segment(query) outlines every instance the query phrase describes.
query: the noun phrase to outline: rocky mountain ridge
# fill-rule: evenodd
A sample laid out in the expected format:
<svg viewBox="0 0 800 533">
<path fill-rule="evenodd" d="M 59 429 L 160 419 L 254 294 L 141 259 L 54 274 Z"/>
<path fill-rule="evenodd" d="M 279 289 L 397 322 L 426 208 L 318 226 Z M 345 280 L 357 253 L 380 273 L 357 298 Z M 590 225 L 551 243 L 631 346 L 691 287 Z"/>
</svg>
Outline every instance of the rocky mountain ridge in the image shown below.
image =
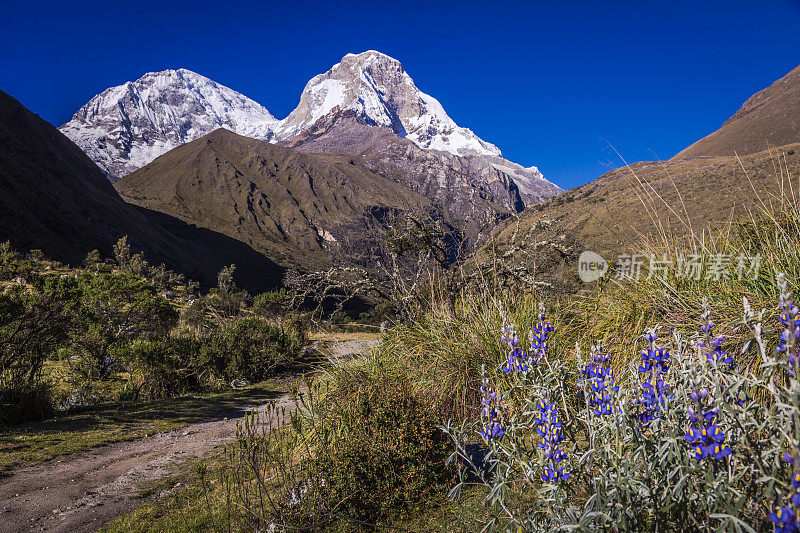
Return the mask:
<svg viewBox="0 0 800 533">
<path fill-rule="evenodd" d="M 460 127 L 450 118 L 436 99 L 420 91 L 398 61 L 379 52 L 368 51 L 360 54 L 349 54 L 326 72 L 311 79 L 302 93 L 299 105 L 284 120 L 276 120 L 265 107 L 237 92 L 187 69 L 169 70 L 146 74 L 137 80 L 107 89 L 90 100 L 60 129 L 89 155 L 113 181 L 143 166 L 169 150 L 207 134 L 220 127 L 248 137 L 270 142 L 286 142 L 314 127 L 316 122 L 337 111 L 350 111 L 366 125 L 390 130 L 396 138 L 407 139 L 421 149 L 464 157 L 475 157 L 490 174 L 494 170 L 507 176 L 516 183 L 524 203 L 532 203 L 561 190 L 545 179 L 536 167 L 524 167 L 503 159 L 498 147 L 480 139 L 469 129 Z"/>
<path fill-rule="evenodd" d="M 371 126 L 355 109 L 342 111 L 337 107 L 304 132 L 288 141 L 278 143 L 302 151 L 324 153 L 342 153 L 354 155 L 366 167 L 377 174 L 407 186 L 433 200 L 443 209 L 459 219 L 485 220 L 492 215 L 504 215 L 521 211 L 527 203 L 536 203 L 561 191 L 549 182 L 525 173 L 529 170 L 495 156 L 462 156 L 438 150 L 425 150 L 410 140 L 397 137 L 391 128 Z"/>
</svg>

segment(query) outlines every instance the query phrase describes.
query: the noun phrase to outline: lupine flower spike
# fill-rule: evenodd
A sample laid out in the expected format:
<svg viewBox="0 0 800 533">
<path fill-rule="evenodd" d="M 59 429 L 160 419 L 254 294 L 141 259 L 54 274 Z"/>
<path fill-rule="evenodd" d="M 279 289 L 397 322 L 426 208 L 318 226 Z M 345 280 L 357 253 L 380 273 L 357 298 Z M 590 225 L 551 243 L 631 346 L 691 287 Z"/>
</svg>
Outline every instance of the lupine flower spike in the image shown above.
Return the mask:
<svg viewBox="0 0 800 533">
<path fill-rule="evenodd" d="M 800 367 L 800 358 L 798 355 L 798 339 L 800 339 L 800 311 L 791 298 L 791 293 L 788 289 L 788 284 L 785 279 L 785 275 L 781 273 L 777 275 L 780 294 L 780 298 L 779 302 L 780 314 L 779 318 L 784 328 L 781 333 L 777 349 L 779 353 L 785 354 L 788 371 L 792 377 L 798 377 L 798 367 Z"/>
<path fill-rule="evenodd" d="M 613 396 L 619 389 L 614 380 L 613 371 L 608 365 L 610 358 L 609 354 L 604 351 L 603 345 L 600 341 L 590 347 L 590 361 L 579 370 L 578 384 L 582 391 L 588 388 L 587 402 L 595 416 L 611 415 L 613 411 Z"/>
<path fill-rule="evenodd" d="M 480 388 L 482 408 L 481 413 L 482 419 L 484 424 L 480 434 L 485 438 L 487 442 L 493 439 L 498 439 L 505 434 L 505 429 L 501 422 L 500 417 L 499 409 L 501 398 L 493 389 L 486 374 L 485 366 L 482 366 L 481 371 L 482 383 Z"/>
<path fill-rule="evenodd" d="M 709 458 L 713 458 L 719 460 L 731 454 L 731 449 L 725 443 L 726 435 L 720 426 L 714 423 L 719 410 L 710 406 L 711 400 L 707 388 L 700 386 L 699 381 L 695 381 L 690 396 L 692 404 L 688 411 L 691 425 L 685 435 L 685 439 L 693 448 L 695 460 L 700 461 Z"/>
<path fill-rule="evenodd" d="M 505 310 L 500 302 L 500 312 L 503 323 L 501 333 L 501 341 L 508 346 L 508 350 L 507 357 L 501 368 L 503 372 L 507 373 L 511 372 L 528 371 L 528 356 L 519 346 L 519 337 L 514 324 L 508 321 Z"/>
<path fill-rule="evenodd" d="M 792 493 L 788 500 L 787 505 L 780 507 L 768 516 L 774 525 L 774 529 L 776 533 L 795 533 L 800 531 L 800 469 L 798 466 L 797 454 L 793 455 L 787 452 L 784 456 L 784 460 L 794 466 L 795 471 L 791 478 Z"/>
<path fill-rule="evenodd" d="M 731 454 L 731 449 L 725 445 L 725 433 L 720 426 L 714 423 L 720 410 L 713 406 L 713 397 L 709 395 L 707 388 L 702 386 L 700 379 L 695 375 L 692 379 L 691 391 L 689 395 L 691 402 L 689 409 L 689 419 L 690 425 L 684 437 L 694 451 L 694 460 L 699 461 L 710 458 L 721 459 Z M 707 363 L 712 365 L 715 371 L 720 365 L 733 366 L 733 358 L 721 347 L 725 337 L 714 337 L 714 322 L 711 318 L 711 309 L 707 298 L 703 298 L 703 313 L 700 317 L 701 323 L 699 328 L 703 338 L 696 342 Z"/>
<path fill-rule="evenodd" d="M 531 344 L 530 351 L 531 362 L 535 364 L 546 361 L 546 357 L 549 346 L 549 339 L 554 329 L 553 325 L 546 320 L 545 308 L 544 303 L 540 302 L 539 307 L 538 322 L 535 327 L 529 331 L 529 336 Z"/>
<path fill-rule="evenodd" d="M 569 473 L 565 471 L 565 467 L 560 465 L 566 457 L 565 452 L 558 445 L 563 441 L 562 424 L 558 414 L 558 410 L 554 403 L 548 403 L 546 396 L 544 400 L 539 402 L 538 411 L 534 419 L 535 429 L 540 438 L 538 445 L 543 451 L 546 461 L 542 481 L 555 483 L 569 479 Z"/>
<path fill-rule="evenodd" d="M 722 336 L 714 336 L 713 331 L 715 324 L 710 318 L 711 312 L 708 299 L 704 297 L 702 302 L 703 312 L 701 316 L 702 323 L 701 327 L 701 331 L 703 338 L 697 342 L 707 361 L 717 365 L 724 365 L 733 366 L 733 358 L 720 346 L 726 337 Z"/>
<path fill-rule="evenodd" d="M 669 369 L 670 352 L 665 348 L 659 348 L 656 344 L 657 334 L 652 330 L 645 334 L 644 338 L 648 345 L 646 349 L 642 350 L 642 364 L 638 369 L 643 378 L 642 385 L 642 394 L 634 403 L 639 406 L 638 418 L 641 425 L 646 425 L 662 411 L 668 399 L 674 399 L 669 387 L 665 382 L 663 377 Z"/>
</svg>

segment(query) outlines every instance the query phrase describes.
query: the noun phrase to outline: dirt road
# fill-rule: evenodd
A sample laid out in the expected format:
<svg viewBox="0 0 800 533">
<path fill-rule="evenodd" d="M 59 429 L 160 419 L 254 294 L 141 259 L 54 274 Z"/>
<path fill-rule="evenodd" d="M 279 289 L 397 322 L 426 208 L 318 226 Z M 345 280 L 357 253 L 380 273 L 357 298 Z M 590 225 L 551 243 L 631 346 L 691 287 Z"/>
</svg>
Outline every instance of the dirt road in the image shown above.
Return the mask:
<svg viewBox="0 0 800 533">
<path fill-rule="evenodd" d="M 10 477 L 0 480 L 0 531 L 34 531 L 71 532 L 94 531 L 119 516 L 143 503 L 140 493 L 154 482 L 170 475 L 181 465 L 209 455 L 220 446 L 234 439 L 237 421 L 256 406 L 264 414 L 268 402 L 259 406 L 249 405 L 221 414 L 213 419 L 191 425 L 179 430 L 158 434 L 135 441 L 121 442 L 18 469 Z M 326 343 L 325 349 L 337 357 L 352 357 L 369 349 L 377 341 L 347 341 L 340 343 Z M 295 408 L 289 394 L 283 394 L 270 401 L 289 410 Z"/>
<path fill-rule="evenodd" d="M 181 464 L 203 457 L 235 437 L 237 421 L 253 406 L 245 406 L 232 412 L 220 414 L 217 418 L 188 426 L 183 429 L 155 435 L 134 441 L 122 442 L 96 448 L 83 453 L 67 456 L 16 470 L 10 477 L 0 482 L 0 531 L 93 531 L 142 502 L 138 494 L 152 482 L 170 475 Z M 277 405 L 292 409 L 294 405 L 287 394 L 275 399 Z M 265 404 L 258 408 L 264 413 Z"/>
</svg>

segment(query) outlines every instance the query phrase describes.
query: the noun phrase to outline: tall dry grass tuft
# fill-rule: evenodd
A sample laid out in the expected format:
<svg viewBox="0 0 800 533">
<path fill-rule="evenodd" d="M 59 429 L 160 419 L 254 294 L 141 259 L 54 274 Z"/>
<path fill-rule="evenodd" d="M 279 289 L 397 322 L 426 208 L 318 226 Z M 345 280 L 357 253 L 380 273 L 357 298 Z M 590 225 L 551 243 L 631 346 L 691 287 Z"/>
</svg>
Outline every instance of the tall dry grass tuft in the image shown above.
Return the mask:
<svg viewBox="0 0 800 533">
<path fill-rule="evenodd" d="M 701 229 L 685 216 L 685 199 L 677 192 L 681 206 L 669 206 L 657 190 L 630 169 L 635 189 L 656 231 L 640 235 L 636 247 L 644 257 L 669 258 L 674 262 L 694 254 L 704 265 L 720 254 L 734 261 L 730 272 L 734 274 L 738 256 L 760 257 L 760 268 L 753 278 L 746 271 L 740 279 L 735 275 L 725 279 L 680 277 L 674 268 L 662 276 L 644 276 L 634 280 L 616 280 L 612 271 L 594 287 L 575 294 L 555 294 L 535 282 L 522 289 L 509 288 L 494 279 L 483 279 L 457 295 L 445 295 L 434 282 L 428 289 L 428 305 L 411 324 L 397 326 L 389 332 L 381 346 L 364 365 L 383 368 L 405 376 L 446 416 L 459 417 L 478 404 L 477 388 L 481 364 L 502 360 L 504 353 L 499 340 L 500 319 L 498 301 L 509 310 L 525 345 L 528 330 L 536 321 L 538 300 L 544 300 L 557 330 L 552 347 L 553 355 L 573 363 L 576 342 L 584 346 L 601 339 L 612 354 L 613 365 L 620 369 L 639 357 L 642 332 L 651 327 L 680 330 L 689 335 L 695 334 L 703 297 L 708 299 L 714 311 L 714 319 L 731 344 L 739 342 L 745 334 L 740 325 L 742 298 L 746 296 L 754 307 L 771 310 L 777 316 L 775 274 L 785 272 L 788 279 L 800 280 L 800 184 L 793 183 L 786 161 L 775 158 L 775 190 L 758 190 L 741 166 L 755 206 L 743 220 L 732 220 L 713 230 Z M 678 218 L 684 231 L 677 235 L 669 232 L 659 213 Z M 740 364 L 753 366 L 755 359 L 743 359 Z"/>
<path fill-rule="evenodd" d="M 741 187 L 749 190 L 752 205 L 741 219 L 729 218 L 725 224 L 714 229 L 702 228 L 683 214 L 687 212 L 684 199 L 676 188 L 680 206 L 672 206 L 630 166 L 631 185 L 651 220 L 653 231 L 639 233 L 639 242 L 630 252 L 640 252 L 647 262 L 651 258 L 672 260 L 673 266 L 665 275 L 648 277 L 647 273 L 635 280 L 617 280 L 613 270 L 591 290 L 559 300 L 562 334 L 585 344 L 592 340 L 603 340 L 614 354 L 615 366 L 623 366 L 638 355 L 638 337 L 645 328 L 657 326 L 692 333 L 696 318 L 700 315 L 702 298 L 707 298 L 715 312 L 715 320 L 731 343 L 739 342 L 744 334 L 740 327 L 742 298 L 746 296 L 753 306 L 769 310 L 767 317 L 777 316 L 775 277 L 778 272 L 786 273 L 788 279 L 800 280 L 800 184 L 793 182 L 785 154 L 774 158 L 774 188 L 757 188 L 740 160 L 743 178 Z M 706 265 L 722 257 L 732 261 L 730 276 L 718 279 L 703 272 L 699 279 L 679 274 L 675 267 L 681 260 L 691 256 Z M 735 270 L 740 256 L 759 257 L 760 264 L 756 276 L 744 271 L 740 279 Z M 661 213 L 678 219 L 684 231 L 676 234 L 666 229 L 669 225 L 660 218 Z M 751 358 L 741 362 L 752 367 L 756 361 Z M 663 168 L 669 175 L 669 165 Z"/>
</svg>

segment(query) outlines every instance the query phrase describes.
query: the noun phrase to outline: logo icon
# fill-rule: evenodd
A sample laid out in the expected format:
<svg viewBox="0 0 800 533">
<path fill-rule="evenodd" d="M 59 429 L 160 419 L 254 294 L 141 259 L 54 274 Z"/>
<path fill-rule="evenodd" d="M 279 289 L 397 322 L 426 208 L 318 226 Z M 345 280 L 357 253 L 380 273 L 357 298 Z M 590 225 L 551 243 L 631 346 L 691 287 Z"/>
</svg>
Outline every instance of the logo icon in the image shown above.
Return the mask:
<svg viewBox="0 0 800 533">
<path fill-rule="evenodd" d="M 578 261 L 578 273 L 579 277 L 583 282 L 588 283 L 600 279 L 609 269 L 608 263 L 603 257 L 596 253 L 591 251 L 583 251 L 580 255 Z"/>
</svg>

